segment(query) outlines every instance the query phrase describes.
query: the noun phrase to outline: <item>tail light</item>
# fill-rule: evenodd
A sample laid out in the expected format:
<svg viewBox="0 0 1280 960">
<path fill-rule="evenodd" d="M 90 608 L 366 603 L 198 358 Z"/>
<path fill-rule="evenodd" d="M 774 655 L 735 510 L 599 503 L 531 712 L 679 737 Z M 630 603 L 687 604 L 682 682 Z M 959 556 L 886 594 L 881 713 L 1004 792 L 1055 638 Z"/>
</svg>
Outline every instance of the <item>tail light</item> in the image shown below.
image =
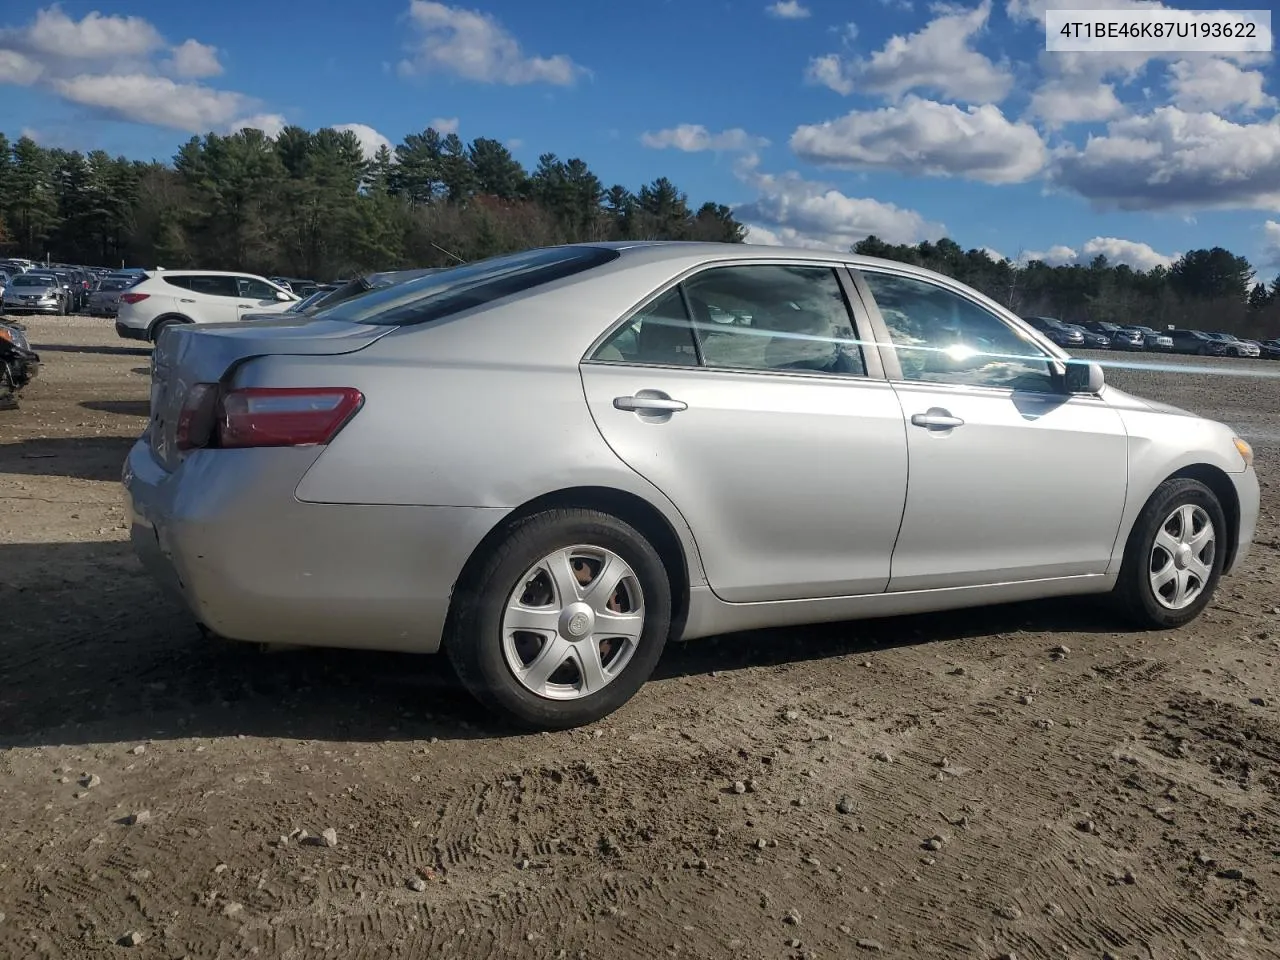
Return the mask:
<svg viewBox="0 0 1280 960">
<path fill-rule="evenodd" d="M 181 451 L 204 447 L 230 448 L 307 446 L 327 444 L 362 406 L 365 397 L 358 389 L 339 387 L 295 388 L 244 388 L 221 392 L 217 384 L 196 384 L 188 393 L 176 423 L 175 444 Z"/>
<path fill-rule="evenodd" d="M 140 302 L 148 298 L 150 294 L 140 293 L 125 293 L 120 296 L 120 301 L 131 305 Z"/>
</svg>

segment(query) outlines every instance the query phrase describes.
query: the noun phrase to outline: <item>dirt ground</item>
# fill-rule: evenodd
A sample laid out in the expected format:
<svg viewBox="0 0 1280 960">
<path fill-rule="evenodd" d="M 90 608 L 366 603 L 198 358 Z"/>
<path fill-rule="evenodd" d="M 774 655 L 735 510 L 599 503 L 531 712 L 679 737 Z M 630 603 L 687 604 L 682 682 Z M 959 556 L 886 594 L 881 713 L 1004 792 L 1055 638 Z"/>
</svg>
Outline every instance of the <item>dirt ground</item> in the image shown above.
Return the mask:
<svg viewBox="0 0 1280 960">
<path fill-rule="evenodd" d="M 0 413 L 0 952 L 5 957 L 789 958 L 794 957 L 1099 958 L 1280 957 L 1280 482 L 1280 363 L 1168 359 L 1174 373 L 1110 369 L 1119 386 L 1232 422 L 1257 448 L 1265 502 L 1253 556 L 1196 624 L 1174 633 L 1119 632 L 1105 608 L 1079 599 L 932 616 L 737 635 L 670 648 L 654 680 L 621 712 L 594 727 L 565 734 L 512 736 L 494 728 L 455 684 L 443 659 L 340 652 L 267 653 L 203 641 L 188 616 L 153 588 L 128 547 L 118 487 L 120 462 L 145 423 L 148 352 L 118 341 L 106 320 L 56 318 L 27 321 L 46 366 L 16 412 Z"/>
</svg>

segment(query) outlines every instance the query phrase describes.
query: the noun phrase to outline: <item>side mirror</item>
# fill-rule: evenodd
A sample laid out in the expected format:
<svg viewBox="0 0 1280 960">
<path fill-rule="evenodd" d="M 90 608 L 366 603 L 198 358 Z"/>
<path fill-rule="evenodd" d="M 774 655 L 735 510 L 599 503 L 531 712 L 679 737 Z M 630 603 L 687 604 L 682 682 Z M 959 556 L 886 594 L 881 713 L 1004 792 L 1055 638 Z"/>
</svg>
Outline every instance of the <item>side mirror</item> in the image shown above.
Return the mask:
<svg viewBox="0 0 1280 960">
<path fill-rule="evenodd" d="M 1098 363 L 1091 361 L 1070 360 L 1065 363 L 1064 379 L 1067 392 L 1073 394 L 1098 394 L 1102 389 L 1105 382 L 1103 369 Z"/>
<path fill-rule="evenodd" d="M 282 302 L 290 302 L 292 299 L 289 294 L 281 290 L 277 290 L 275 294 L 276 300 Z"/>
</svg>

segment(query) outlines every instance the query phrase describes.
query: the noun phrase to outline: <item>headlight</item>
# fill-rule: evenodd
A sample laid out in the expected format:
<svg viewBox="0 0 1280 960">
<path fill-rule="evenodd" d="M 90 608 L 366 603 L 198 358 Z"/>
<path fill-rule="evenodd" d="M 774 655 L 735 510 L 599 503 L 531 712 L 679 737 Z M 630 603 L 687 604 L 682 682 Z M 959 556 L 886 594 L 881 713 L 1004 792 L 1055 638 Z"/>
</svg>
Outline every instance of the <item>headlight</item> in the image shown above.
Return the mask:
<svg viewBox="0 0 1280 960">
<path fill-rule="evenodd" d="M 1246 464 L 1246 468 L 1252 466 L 1254 462 L 1254 454 L 1251 446 L 1244 440 L 1238 437 L 1233 436 L 1232 440 L 1235 447 Z"/>
</svg>

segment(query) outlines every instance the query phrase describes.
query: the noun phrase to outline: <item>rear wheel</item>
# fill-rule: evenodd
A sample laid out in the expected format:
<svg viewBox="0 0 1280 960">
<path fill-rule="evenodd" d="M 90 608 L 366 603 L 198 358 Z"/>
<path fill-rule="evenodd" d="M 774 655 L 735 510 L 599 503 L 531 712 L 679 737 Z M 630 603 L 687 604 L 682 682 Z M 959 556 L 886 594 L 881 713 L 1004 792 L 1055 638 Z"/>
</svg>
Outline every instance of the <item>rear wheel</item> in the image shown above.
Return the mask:
<svg viewBox="0 0 1280 960">
<path fill-rule="evenodd" d="M 150 339 L 153 344 L 158 343 L 161 335 L 165 329 L 183 322 L 177 319 L 171 318 L 163 319 L 155 323 L 150 332 Z"/>
<path fill-rule="evenodd" d="M 1149 629 L 1179 627 L 1196 619 L 1212 599 L 1224 564 L 1227 530 L 1225 516 L 1217 497 L 1205 484 L 1191 478 L 1173 478 L 1160 485 L 1141 512 L 1130 535 L 1115 592 L 1132 621 Z"/>
<path fill-rule="evenodd" d="M 518 725 L 538 729 L 564 729 L 596 721 L 624 705 L 650 677 L 662 653 L 671 625 L 671 593 L 666 571 L 657 550 L 635 528 L 608 514 L 586 509 L 557 509 L 534 515 L 514 526 L 457 594 L 444 647 L 462 683 L 482 703 Z"/>
</svg>

